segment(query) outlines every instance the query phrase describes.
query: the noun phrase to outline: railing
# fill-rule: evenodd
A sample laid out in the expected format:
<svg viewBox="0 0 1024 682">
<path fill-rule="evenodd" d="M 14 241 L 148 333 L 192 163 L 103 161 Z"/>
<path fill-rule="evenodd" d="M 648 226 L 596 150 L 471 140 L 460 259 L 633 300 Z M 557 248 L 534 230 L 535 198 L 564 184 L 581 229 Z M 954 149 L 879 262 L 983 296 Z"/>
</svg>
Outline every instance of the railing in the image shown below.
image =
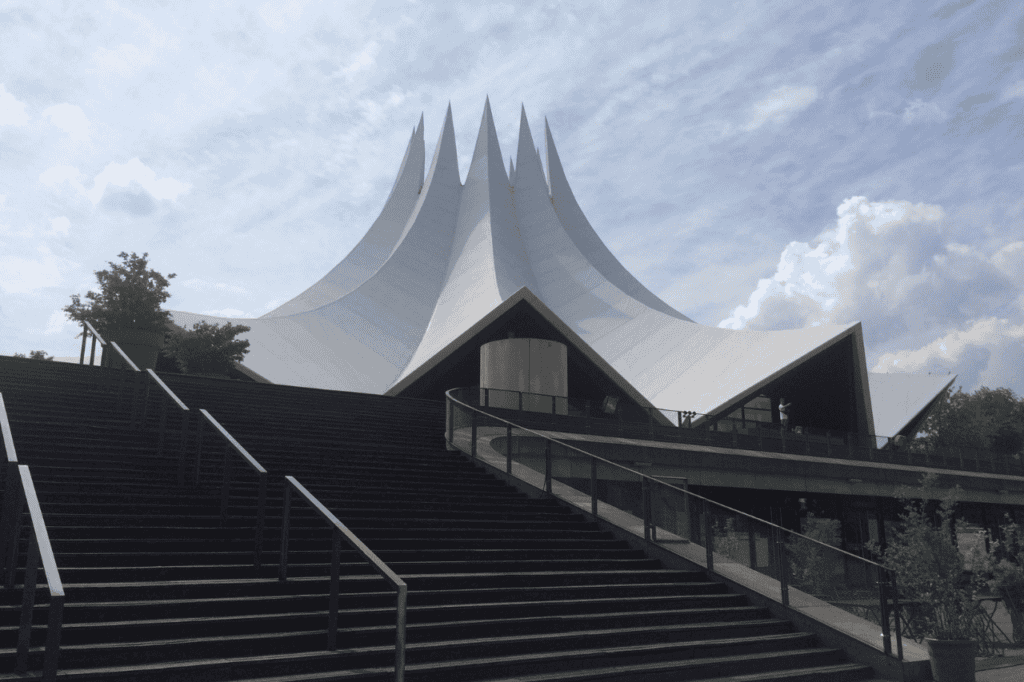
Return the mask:
<svg viewBox="0 0 1024 682">
<path fill-rule="evenodd" d="M 332 548 L 328 635 L 328 650 L 337 650 L 337 632 L 341 543 L 343 539 L 369 562 L 372 568 L 397 591 L 396 602 L 397 610 L 396 619 L 395 682 L 403 682 L 405 662 L 407 584 L 394 572 L 313 495 L 292 476 L 285 476 L 279 576 L 280 581 L 287 581 L 288 549 L 292 490 L 296 492 L 332 527 Z"/>
<path fill-rule="evenodd" d="M 721 504 L 666 481 L 642 473 L 484 411 L 457 396 L 461 389 L 448 390 L 447 441 L 454 447 L 587 512 L 643 537 L 647 542 L 665 547 L 721 576 L 746 584 L 760 584 L 767 596 L 790 608 L 828 605 L 874 622 L 881 630 L 883 652 L 893 657 L 892 636 L 896 636 L 896 658 L 903 659 L 902 635 L 892 614 L 900 612 L 891 572 L 875 562 Z"/>
<path fill-rule="evenodd" d="M 221 498 L 221 523 L 226 524 L 229 505 L 230 491 L 233 480 L 232 450 L 240 456 L 258 476 L 258 495 L 255 537 L 254 565 L 258 570 L 261 566 L 261 560 L 266 510 L 267 482 L 267 472 L 245 448 L 205 409 L 198 410 L 205 420 L 200 422 L 197 435 L 197 449 L 195 461 L 195 484 L 199 485 L 202 454 L 204 425 L 209 424 L 222 438 L 226 444 L 223 463 L 223 474 Z"/>
<path fill-rule="evenodd" d="M 23 582 L 22 603 L 16 658 L 16 672 L 27 673 L 37 579 L 38 567 L 42 563 L 49 593 L 48 616 L 43 662 L 43 681 L 55 682 L 58 664 L 63 620 L 64 591 L 28 465 L 18 464 L 5 405 L 0 394 L 0 423 L 5 451 L 4 471 L 5 487 L 3 517 L 0 523 L 0 559 L 2 563 L 3 583 L 8 590 L 14 587 L 20 551 L 20 541 L 23 511 L 27 505 L 31 524 Z"/>
<path fill-rule="evenodd" d="M 535 428 L 554 428 L 590 434 L 708 445 L 861 461 L 1024 476 L 1024 456 L 1006 455 L 976 448 L 924 448 L 921 444 L 899 437 L 890 437 L 797 425 L 784 429 L 779 424 L 752 418 L 719 417 L 691 411 L 669 410 L 620 402 L 612 412 L 606 412 L 601 402 L 556 396 L 489 388 L 458 388 L 461 399 L 490 409 L 516 411 L 516 422 Z"/>
<path fill-rule="evenodd" d="M 82 343 L 80 357 L 80 364 L 84 364 L 85 349 L 87 340 L 91 332 L 92 338 L 89 365 L 95 365 L 95 355 L 97 339 L 100 343 L 101 347 L 107 344 L 91 324 L 87 321 L 83 321 Z M 101 354 L 101 365 L 103 362 L 103 358 Z"/>
</svg>

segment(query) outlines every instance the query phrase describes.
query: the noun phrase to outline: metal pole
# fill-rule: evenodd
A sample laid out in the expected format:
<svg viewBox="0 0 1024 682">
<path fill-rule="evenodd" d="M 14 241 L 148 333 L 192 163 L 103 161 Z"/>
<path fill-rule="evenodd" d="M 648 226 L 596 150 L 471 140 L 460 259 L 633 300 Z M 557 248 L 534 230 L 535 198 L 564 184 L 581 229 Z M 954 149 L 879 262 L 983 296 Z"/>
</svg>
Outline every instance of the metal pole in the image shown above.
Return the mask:
<svg viewBox="0 0 1024 682">
<path fill-rule="evenodd" d="M 37 572 L 39 560 L 39 551 L 34 533 L 30 531 L 28 554 L 24 577 L 22 606 L 17 648 L 16 671 L 22 673 L 27 672 L 32 620 L 37 582 Z M 15 570 L 11 570 L 12 576 Z"/>
<path fill-rule="evenodd" d="M 341 532 L 335 527 L 332 534 L 332 553 L 328 632 L 328 650 L 333 651 L 337 650 L 337 631 L 338 611 L 340 568 L 341 542 L 342 544 Z"/>
<path fill-rule="evenodd" d="M 890 616 L 888 607 L 887 590 L 887 577 L 884 573 L 879 576 L 878 584 L 879 592 L 880 618 L 882 627 L 883 649 L 886 656 L 891 656 L 892 652 L 890 625 Z"/>
<path fill-rule="evenodd" d="M 231 448 L 228 444 L 224 444 L 225 451 L 223 469 L 224 469 L 221 499 L 221 526 L 225 525 L 227 518 L 227 514 L 229 503 L 231 481 L 232 467 Z"/>
<path fill-rule="evenodd" d="M 4 565 L 6 574 L 6 587 L 13 590 L 19 550 L 19 541 L 22 525 L 22 518 L 25 502 L 23 489 L 21 485 L 16 486 L 8 539 L 8 543 L 5 549 Z"/>
<path fill-rule="evenodd" d="M 261 560 L 263 541 L 265 523 L 266 507 L 267 475 L 264 471 L 259 474 L 259 483 L 258 500 L 255 542 L 254 565 L 258 571 L 261 567 Z"/>
<path fill-rule="evenodd" d="M 396 617 L 396 638 L 395 661 L 395 682 L 404 682 L 406 635 L 407 605 L 407 585 L 402 584 L 398 588 L 396 598 L 396 604 L 397 608 Z"/>
<path fill-rule="evenodd" d="M 80 356 L 80 365 L 84 363 L 84 357 L 87 338 L 88 332 L 83 322 L 83 328 L 81 349 Z"/>
<path fill-rule="evenodd" d="M 291 489 L 289 484 L 286 480 L 284 487 L 282 526 L 279 572 L 279 580 L 283 582 L 287 580 L 287 562 L 289 538 L 290 513 L 291 499 Z"/>
<path fill-rule="evenodd" d="M 545 472 L 544 489 L 548 494 L 552 494 L 552 454 L 551 441 L 546 439 L 545 448 Z"/>
<path fill-rule="evenodd" d="M 92 337 L 90 356 L 90 366 L 94 365 L 95 353 L 97 340 L 94 334 Z M 101 360 L 102 363 L 102 357 Z"/>
<path fill-rule="evenodd" d="M 789 589 L 788 558 L 786 548 L 781 529 L 776 528 L 776 536 L 778 545 L 778 553 L 780 561 L 780 586 L 782 603 L 784 607 L 789 607 Z"/>
<path fill-rule="evenodd" d="M 512 465 L 512 429 L 511 424 L 508 424 L 506 428 L 506 473 L 511 475 Z"/>
<path fill-rule="evenodd" d="M 598 484 L 597 459 L 592 457 L 591 458 L 591 512 L 596 518 L 598 510 L 598 503 L 597 490 Z"/>
<path fill-rule="evenodd" d="M 471 410 L 471 456 L 475 459 L 477 456 L 477 414 L 475 410 Z"/>
<path fill-rule="evenodd" d="M 706 566 L 708 571 L 713 571 L 714 567 L 713 550 L 713 532 L 712 523 L 708 501 L 703 499 L 704 535 L 704 542 L 706 550 Z"/>
<path fill-rule="evenodd" d="M 64 600 L 64 595 L 51 595 L 48 610 L 48 619 L 44 658 L 43 682 L 55 682 L 59 659 Z"/>
</svg>

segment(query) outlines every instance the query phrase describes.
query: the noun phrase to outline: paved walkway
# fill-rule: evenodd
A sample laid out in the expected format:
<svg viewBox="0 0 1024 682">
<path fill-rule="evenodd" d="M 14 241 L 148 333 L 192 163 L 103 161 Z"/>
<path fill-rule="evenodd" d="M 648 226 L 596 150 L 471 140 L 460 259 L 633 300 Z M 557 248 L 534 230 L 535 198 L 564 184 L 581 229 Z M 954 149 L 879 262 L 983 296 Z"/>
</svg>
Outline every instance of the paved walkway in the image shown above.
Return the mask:
<svg viewBox="0 0 1024 682">
<path fill-rule="evenodd" d="M 995 668 L 977 672 L 976 675 L 976 682 L 1021 682 L 1024 678 L 1024 661 L 1018 659 L 1018 665 L 1008 665 L 1007 667 Z"/>
</svg>

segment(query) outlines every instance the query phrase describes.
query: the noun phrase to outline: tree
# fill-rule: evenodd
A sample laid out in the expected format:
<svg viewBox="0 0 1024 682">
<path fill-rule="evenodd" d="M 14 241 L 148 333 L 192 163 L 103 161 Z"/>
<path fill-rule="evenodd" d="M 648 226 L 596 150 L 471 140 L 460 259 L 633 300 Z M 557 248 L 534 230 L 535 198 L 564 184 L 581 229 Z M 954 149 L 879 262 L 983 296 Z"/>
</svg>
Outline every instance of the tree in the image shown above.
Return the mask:
<svg viewBox="0 0 1024 682">
<path fill-rule="evenodd" d="M 251 327 L 226 323 L 222 326 L 209 324 L 205 322 L 194 323 L 192 331 L 178 329 L 170 333 L 162 353 L 175 360 L 180 370 L 185 373 L 227 373 L 235 362 L 241 362 L 249 348 L 249 341 L 234 339 L 239 334 L 250 331 Z"/>
<path fill-rule="evenodd" d="M 1024 400 L 1018 398 L 1010 388 L 990 389 L 983 386 L 973 393 L 964 393 L 961 386 L 955 393 L 948 392 L 927 417 L 922 428 L 922 437 L 918 439 L 926 448 L 969 447 L 990 450 L 999 454 L 1012 455 L 1024 451 Z"/>
<path fill-rule="evenodd" d="M 34 350 L 29 352 L 28 359 L 48 361 L 53 361 L 55 357 L 51 356 L 47 356 L 46 352 L 42 350 Z M 25 358 L 26 356 L 20 353 L 14 353 L 13 357 Z"/>
<path fill-rule="evenodd" d="M 164 331 L 171 320 L 170 314 L 159 307 L 171 296 L 167 291 L 170 279 L 176 276 L 173 272 L 166 277 L 153 270 L 148 270 L 148 252 L 139 257 L 136 253 L 121 252 L 118 256 L 123 260 L 122 264 L 109 263 L 111 269 L 94 272 L 100 286 L 100 293 L 89 291 L 84 297 L 92 302 L 85 306 L 77 294 L 71 295 L 72 303 L 63 309 L 69 318 L 78 322 L 88 321 L 102 334 L 114 328 L 132 328 L 153 331 Z"/>
</svg>

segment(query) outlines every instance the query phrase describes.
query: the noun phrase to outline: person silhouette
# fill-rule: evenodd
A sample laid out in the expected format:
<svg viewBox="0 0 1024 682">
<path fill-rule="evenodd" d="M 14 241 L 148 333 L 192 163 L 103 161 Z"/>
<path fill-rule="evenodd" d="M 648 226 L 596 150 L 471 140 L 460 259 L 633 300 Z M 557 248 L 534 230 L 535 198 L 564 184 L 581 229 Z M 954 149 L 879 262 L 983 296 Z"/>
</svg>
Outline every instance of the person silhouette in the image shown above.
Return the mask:
<svg viewBox="0 0 1024 682">
<path fill-rule="evenodd" d="M 779 413 L 782 430 L 787 432 L 789 424 L 789 410 L 791 406 L 791 403 L 786 403 L 784 397 L 781 397 L 779 404 Z"/>
</svg>

